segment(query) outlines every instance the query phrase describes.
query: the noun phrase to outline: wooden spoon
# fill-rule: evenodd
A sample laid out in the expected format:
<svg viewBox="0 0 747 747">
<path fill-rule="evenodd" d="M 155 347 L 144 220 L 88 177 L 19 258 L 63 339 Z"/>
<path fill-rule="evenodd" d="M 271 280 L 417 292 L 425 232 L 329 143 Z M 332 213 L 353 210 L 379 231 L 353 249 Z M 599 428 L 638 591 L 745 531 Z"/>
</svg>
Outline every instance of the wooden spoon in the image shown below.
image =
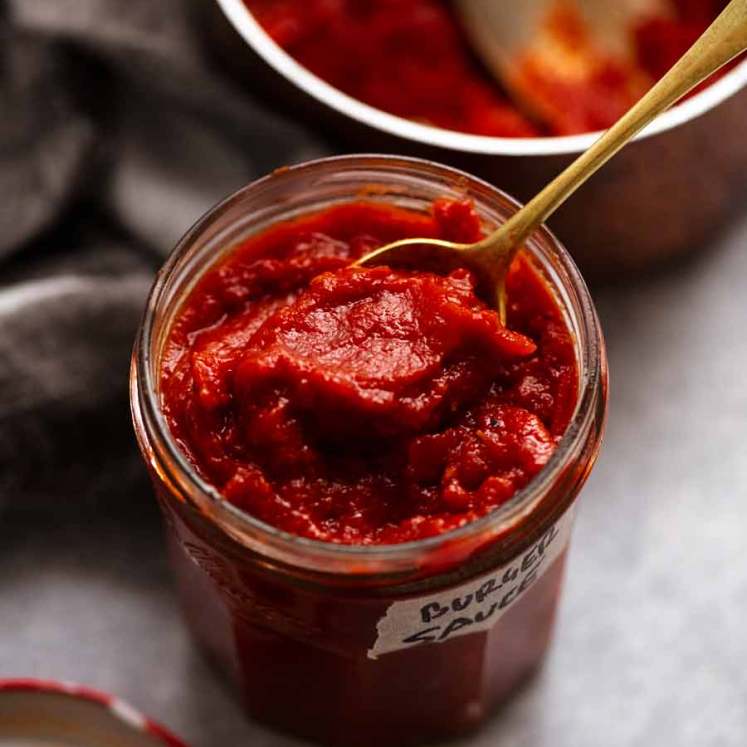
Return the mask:
<svg viewBox="0 0 747 747">
<path fill-rule="evenodd" d="M 563 91 L 565 96 L 578 92 L 582 96 L 595 85 L 600 69 L 614 69 L 619 75 L 619 105 L 638 100 L 654 83 L 638 64 L 634 30 L 644 21 L 674 16 L 673 0 L 526 0 L 510 3 L 493 0 L 454 0 L 454 7 L 472 46 L 487 68 L 522 105 L 541 120 L 563 121 L 564 113 L 562 100 L 556 101 L 547 91 Z"/>
</svg>

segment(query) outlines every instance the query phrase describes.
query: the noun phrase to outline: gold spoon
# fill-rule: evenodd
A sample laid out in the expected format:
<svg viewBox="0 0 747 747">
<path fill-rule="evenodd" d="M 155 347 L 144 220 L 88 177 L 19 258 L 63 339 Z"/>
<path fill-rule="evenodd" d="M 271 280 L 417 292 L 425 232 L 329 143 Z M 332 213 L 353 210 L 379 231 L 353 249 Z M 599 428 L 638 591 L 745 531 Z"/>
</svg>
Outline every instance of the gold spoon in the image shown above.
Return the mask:
<svg viewBox="0 0 747 747">
<path fill-rule="evenodd" d="M 747 48 L 747 0 L 732 0 L 726 8 L 690 49 L 657 84 L 585 152 L 529 202 L 491 234 L 478 242 L 467 244 L 429 238 L 409 238 L 390 243 L 366 255 L 353 264 L 359 266 L 380 264 L 436 267 L 440 270 L 466 266 L 475 273 L 479 286 L 490 291 L 503 323 L 506 315 L 505 278 L 510 264 L 526 238 L 591 176 L 650 122 L 694 87 Z M 647 226 L 644 230 L 656 230 L 656 226 Z M 698 158 L 694 152 L 690 157 Z"/>
</svg>

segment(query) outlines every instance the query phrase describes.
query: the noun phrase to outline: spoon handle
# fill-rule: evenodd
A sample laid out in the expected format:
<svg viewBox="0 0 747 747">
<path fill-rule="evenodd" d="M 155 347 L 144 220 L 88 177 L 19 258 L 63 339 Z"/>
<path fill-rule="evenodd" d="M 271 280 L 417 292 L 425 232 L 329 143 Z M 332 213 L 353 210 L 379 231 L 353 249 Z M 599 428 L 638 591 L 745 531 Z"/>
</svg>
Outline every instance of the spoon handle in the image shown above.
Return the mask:
<svg viewBox="0 0 747 747">
<path fill-rule="evenodd" d="M 657 84 L 585 152 L 551 182 L 494 234 L 499 244 L 505 247 L 507 241 L 513 245 L 519 245 L 592 175 L 649 123 L 702 81 L 747 48 L 747 0 L 732 0 L 729 4 L 697 41 Z M 492 243 L 489 236 L 483 243 Z"/>
</svg>

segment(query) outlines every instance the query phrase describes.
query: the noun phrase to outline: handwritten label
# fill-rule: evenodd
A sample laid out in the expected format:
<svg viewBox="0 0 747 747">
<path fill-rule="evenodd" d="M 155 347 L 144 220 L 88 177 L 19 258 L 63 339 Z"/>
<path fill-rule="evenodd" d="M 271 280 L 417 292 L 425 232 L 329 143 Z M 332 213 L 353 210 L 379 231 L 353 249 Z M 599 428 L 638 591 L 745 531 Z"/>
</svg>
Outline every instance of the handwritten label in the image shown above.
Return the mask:
<svg viewBox="0 0 747 747">
<path fill-rule="evenodd" d="M 458 587 L 435 594 L 392 603 L 377 625 L 377 638 L 372 648 L 368 650 L 368 657 L 374 659 L 380 655 L 417 645 L 440 643 L 455 637 L 488 630 L 552 564 L 568 544 L 573 520 L 572 507 L 534 544 L 511 562 Z"/>
</svg>

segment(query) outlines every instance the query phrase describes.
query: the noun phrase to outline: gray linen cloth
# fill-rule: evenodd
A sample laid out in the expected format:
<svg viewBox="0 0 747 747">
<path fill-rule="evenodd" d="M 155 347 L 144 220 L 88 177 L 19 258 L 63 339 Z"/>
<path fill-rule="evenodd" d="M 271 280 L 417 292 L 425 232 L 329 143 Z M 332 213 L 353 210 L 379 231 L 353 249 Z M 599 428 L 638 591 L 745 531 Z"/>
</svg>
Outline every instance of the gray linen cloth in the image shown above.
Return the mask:
<svg viewBox="0 0 747 747">
<path fill-rule="evenodd" d="M 318 143 L 298 127 L 267 112 L 251 99 L 251 92 L 222 78 L 205 59 L 185 0 L 0 0 L 0 501 L 36 505 L 87 500 L 112 501 L 142 478 L 127 409 L 127 370 L 132 341 L 154 271 L 182 233 L 217 200 L 276 166 L 323 154 Z"/>
</svg>

